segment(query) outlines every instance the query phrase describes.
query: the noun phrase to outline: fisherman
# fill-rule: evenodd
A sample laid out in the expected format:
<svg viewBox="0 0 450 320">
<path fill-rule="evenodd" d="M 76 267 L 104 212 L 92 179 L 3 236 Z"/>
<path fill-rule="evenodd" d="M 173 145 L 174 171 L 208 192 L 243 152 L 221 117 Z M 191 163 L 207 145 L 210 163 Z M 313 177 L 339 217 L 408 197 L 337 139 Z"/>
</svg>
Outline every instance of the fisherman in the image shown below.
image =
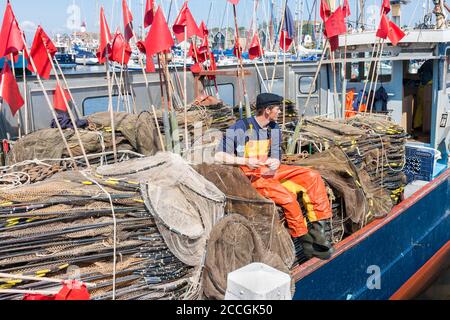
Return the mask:
<svg viewBox="0 0 450 320">
<path fill-rule="evenodd" d="M 277 121 L 279 117 L 283 98 L 275 94 L 265 93 L 257 96 L 256 109 L 256 117 L 240 120 L 227 130 L 222 142 L 215 157 L 217 163 L 229 165 L 238 165 L 250 180 L 254 188 L 263 196 L 272 200 L 278 205 L 283 207 L 290 234 L 294 238 L 299 238 L 302 243 L 305 253 L 309 257 L 317 257 L 325 260 L 330 258 L 334 249 L 325 236 L 324 221 L 332 217 L 332 212 L 325 185 L 319 173 L 311 169 L 297 166 L 281 165 L 282 150 L 281 152 L 282 133 Z M 298 201 L 298 197 L 300 193 L 310 221 L 313 228 L 309 230 Z"/>
</svg>

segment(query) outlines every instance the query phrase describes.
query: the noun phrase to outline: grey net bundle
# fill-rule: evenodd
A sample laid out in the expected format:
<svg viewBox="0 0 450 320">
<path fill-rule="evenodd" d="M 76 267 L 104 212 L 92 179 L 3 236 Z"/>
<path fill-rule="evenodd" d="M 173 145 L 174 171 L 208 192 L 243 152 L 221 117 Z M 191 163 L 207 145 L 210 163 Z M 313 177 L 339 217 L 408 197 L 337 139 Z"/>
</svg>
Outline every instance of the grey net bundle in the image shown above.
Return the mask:
<svg viewBox="0 0 450 320">
<path fill-rule="evenodd" d="M 67 172 L 57 174 L 43 182 L 8 190 L 0 190 L 0 272 L 65 279 L 70 276 L 69 270 L 76 269 L 77 277 L 85 282 L 95 283 L 96 287 L 90 292 L 93 300 L 113 299 L 113 290 L 117 299 L 198 299 L 201 295 L 201 274 L 206 251 L 206 242 L 214 225 L 223 215 L 225 200 L 224 195 L 187 165 L 181 158 L 170 154 L 160 154 L 155 157 L 98 168 L 96 173 L 91 175 L 85 172 Z M 14 281 L 10 279 L 0 279 L 0 289 L 21 289 L 44 290 L 52 287 L 48 284 L 39 282 Z M 21 295 L 3 294 L 0 299 L 22 299 Z M 172 197 L 171 191 L 184 190 Z M 191 221 L 191 225 L 180 223 L 187 220 Z M 155 191 L 154 186 L 160 186 L 161 190 Z M 171 199 L 170 204 L 162 199 Z M 116 260 L 113 254 L 116 249 Z"/>
</svg>

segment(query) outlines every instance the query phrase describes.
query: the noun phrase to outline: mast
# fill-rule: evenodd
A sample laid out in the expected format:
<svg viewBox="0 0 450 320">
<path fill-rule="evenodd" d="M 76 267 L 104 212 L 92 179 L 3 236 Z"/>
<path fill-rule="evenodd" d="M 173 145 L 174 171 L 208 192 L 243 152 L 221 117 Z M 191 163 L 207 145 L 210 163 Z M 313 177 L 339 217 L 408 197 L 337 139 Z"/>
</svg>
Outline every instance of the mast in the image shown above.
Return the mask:
<svg viewBox="0 0 450 320">
<path fill-rule="evenodd" d="M 365 28 L 365 0 L 359 0 L 360 6 L 360 13 L 358 21 L 358 25 L 360 25 L 364 30 Z"/>
</svg>

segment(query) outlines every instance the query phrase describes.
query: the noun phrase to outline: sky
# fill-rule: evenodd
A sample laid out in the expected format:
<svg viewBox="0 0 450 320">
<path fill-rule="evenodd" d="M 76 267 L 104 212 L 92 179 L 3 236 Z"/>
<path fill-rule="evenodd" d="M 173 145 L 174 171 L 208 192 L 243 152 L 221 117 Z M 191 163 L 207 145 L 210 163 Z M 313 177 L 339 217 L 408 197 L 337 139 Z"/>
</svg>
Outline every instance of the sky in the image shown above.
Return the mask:
<svg viewBox="0 0 450 320">
<path fill-rule="evenodd" d="M 47 33 L 53 36 L 73 31 L 73 20 L 78 28 L 83 20 L 87 23 L 87 31 L 98 32 L 99 7 L 104 6 L 107 17 L 111 30 L 115 30 L 117 26 L 122 26 L 121 0 L 10 0 L 19 23 L 29 39 L 40 23 Z M 232 9 L 226 10 L 227 0 L 189 0 L 189 6 L 198 23 L 202 20 L 206 21 L 210 15 L 208 28 L 222 26 L 234 26 Z M 407 24 L 413 25 L 423 18 L 425 0 L 411 0 L 411 4 L 405 5 L 402 12 L 403 18 L 402 25 Z M 254 0 L 241 0 L 237 8 L 239 26 L 250 27 L 253 11 Z M 142 23 L 142 3 L 146 0 L 127 0 L 135 18 L 135 28 Z M 366 14 L 369 20 L 378 18 L 379 6 L 382 0 L 366 0 Z M 259 21 L 266 21 L 268 0 L 259 0 L 259 6 L 258 15 Z M 184 0 L 173 0 L 173 6 L 170 20 L 173 21 Z M 308 10 L 316 0 L 304 0 L 304 21 L 309 16 Z M 293 14 L 300 12 L 297 7 L 301 0 L 287 0 Z M 167 16 L 171 0 L 155 0 L 157 4 L 162 4 Z M 352 11 L 351 20 L 356 20 L 355 15 L 356 11 L 355 5 L 358 0 L 349 0 Z M 0 0 L 0 6 L 2 13 L 6 4 L 6 0 Z M 283 0 L 274 0 L 278 5 L 278 9 L 282 6 Z M 225 20 L 228 15 L 228 24 Z"/>
</svg>

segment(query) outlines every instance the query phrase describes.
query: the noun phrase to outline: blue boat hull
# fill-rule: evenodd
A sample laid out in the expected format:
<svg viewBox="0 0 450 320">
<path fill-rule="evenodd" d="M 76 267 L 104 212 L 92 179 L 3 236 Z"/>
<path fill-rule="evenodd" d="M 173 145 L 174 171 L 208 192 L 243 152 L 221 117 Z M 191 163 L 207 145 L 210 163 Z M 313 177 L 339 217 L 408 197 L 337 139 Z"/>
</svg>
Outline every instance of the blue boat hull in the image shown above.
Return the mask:
<svg viewBox="0 0 450 320">
<path fill-rule="evenodd" d="M 326 262 L 315 260 L 309 262 L 293 271 L 296 282 L 296 293 L 293 299 L 300 300 L 387 300 L 443 247 L 450 239 L 450 170 L 446 170 L 442 175 L 395 208 L 386 219 L 376 221 L 338 245 L 336 253 L 332 260 Z"/>
</svg>

